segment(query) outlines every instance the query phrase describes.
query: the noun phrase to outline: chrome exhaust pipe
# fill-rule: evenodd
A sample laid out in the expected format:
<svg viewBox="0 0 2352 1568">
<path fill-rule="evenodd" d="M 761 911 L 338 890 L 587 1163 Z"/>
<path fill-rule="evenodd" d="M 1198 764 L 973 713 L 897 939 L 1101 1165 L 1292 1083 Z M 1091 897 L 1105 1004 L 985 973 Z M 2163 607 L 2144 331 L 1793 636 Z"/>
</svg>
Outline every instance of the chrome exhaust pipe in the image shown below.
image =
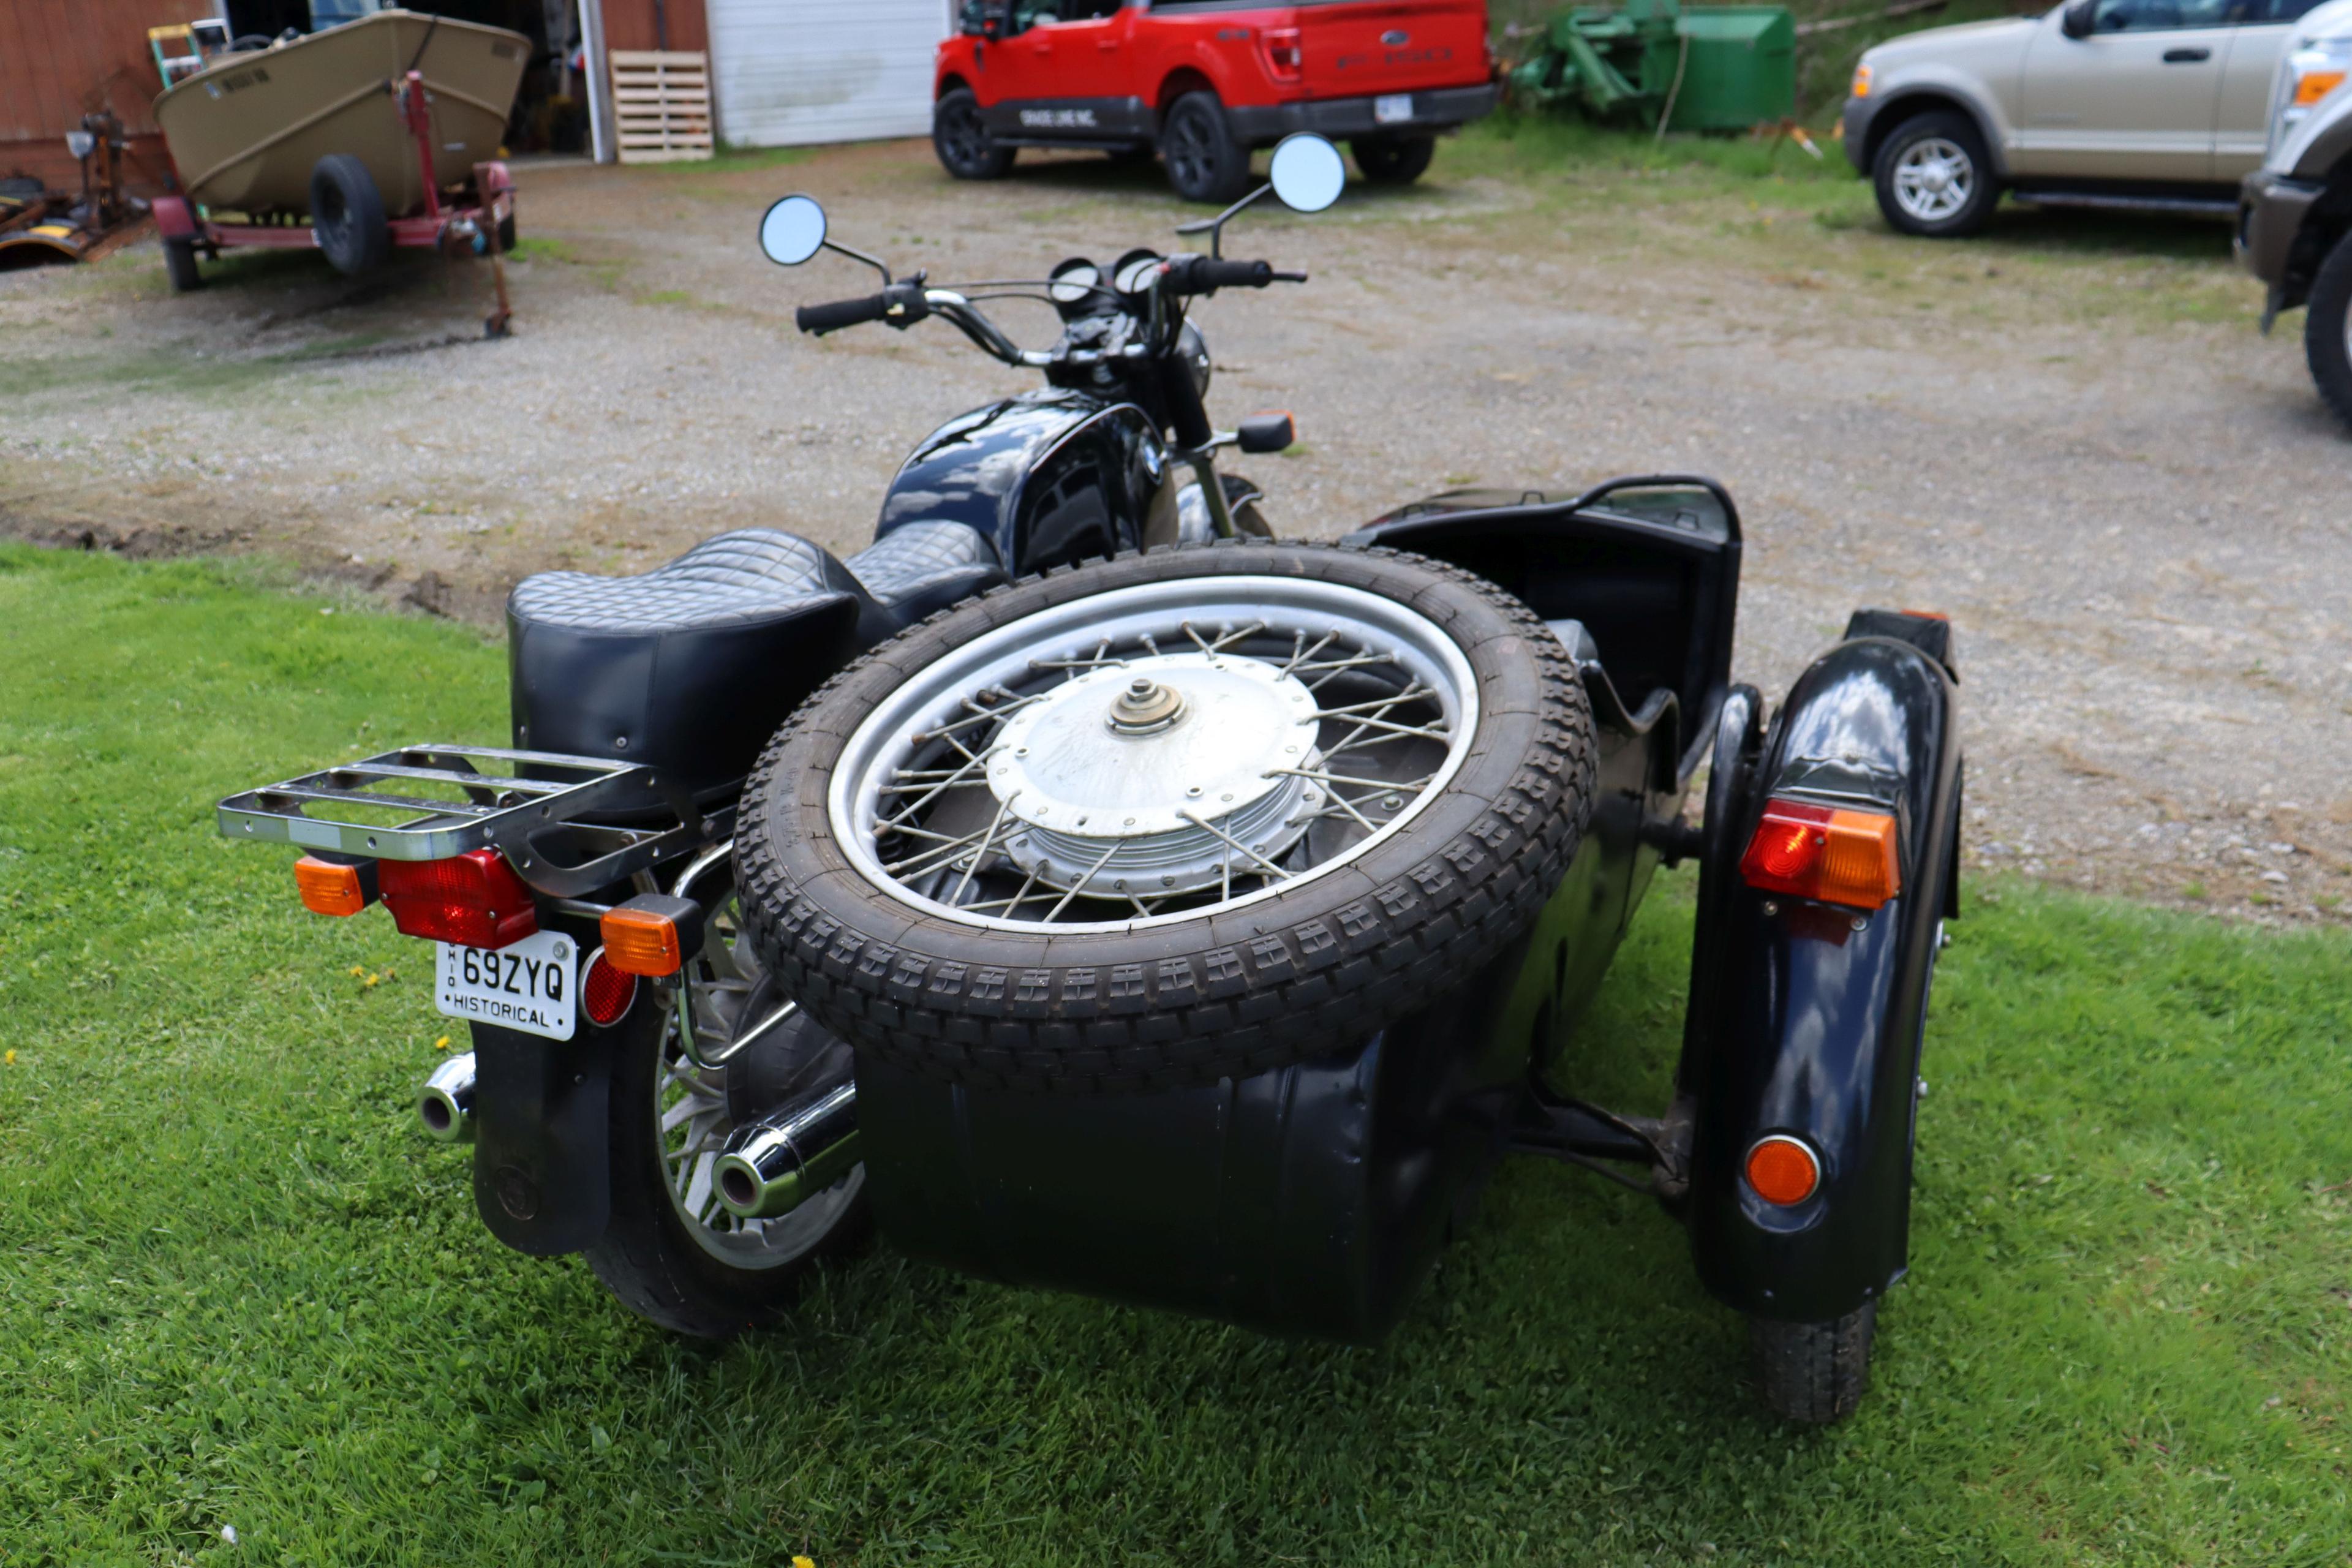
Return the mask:
<svg viewBox="0 0 2352 1568">
<path fill-rule="evenodd" d="M 845 1177 L 860 1161 L 854 1083 L 844 1083 L 805 1094 L 731 1134 L 713 1173 L 720 1205 L 741 1218 L 762 1219 L 782 1215 Z"/>
<path fill-rule="evenodd" d="M 419 1095 L 418 1114 L 425 1133 L 437 1140 L 449 1142 L 473 1142 L 475 1129 L 472 1113 L 476 1081 L 474 1053 L 467 1052 L 445 1059 L 428 1078 Z"/>
</svg>

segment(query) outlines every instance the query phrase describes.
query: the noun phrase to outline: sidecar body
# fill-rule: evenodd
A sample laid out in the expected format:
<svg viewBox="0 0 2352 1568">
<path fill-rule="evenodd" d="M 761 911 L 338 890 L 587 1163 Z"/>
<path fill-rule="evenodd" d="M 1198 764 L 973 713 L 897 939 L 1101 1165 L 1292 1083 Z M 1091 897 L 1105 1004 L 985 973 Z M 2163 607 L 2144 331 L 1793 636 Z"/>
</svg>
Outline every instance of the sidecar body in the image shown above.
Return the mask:
<svg viewBox="0 0 2352 1568">
<path fill-rule="evenodd" d="M 871 1198 L 883 1230 L 903 1249 L 976 1274 L 1179 1309 L 1276 1331 L 1368 1342 L 1388 1331 L 1502 1156 L 1517 1151 L 1630 1171 L 1689 1222 L 1703 1279 L 1741 1310 L 1808 1321 L 1836 1319 L 1874 1299 L 1904 1272 L 1914 1073 L 1928 972 L 1951 887 L 1957 782 L 1947 626 L 1932 617 L 1866 615 L 1807 671 L 1767 736 L 1757 693 L 1729 682 L 1741 538 L 1731 500 L 1711 482 L 1673 477 L 1620 481 L 1578 497 L 1459 491 L 1401 509 L 1351 535 L 1350 543 L 1427 555 L 1478 573 L 1531 605 L 1575 655 L 1596 721 L 1599 790 L 1587 837 L 1537 925 L 1509 953 L 1350 1052 L 1213 1087 L 1129 1098 L 1074 1100 L 945 1085 L 860 1056 L 857 1080 Z M 1643 1118 L 1588 1106 L 1551 1082 L 1658 865 L 1700 859 L 1702 915 L 1675 1103 Z M 1895 816 L 1902 888 L 1871 911 L 1745 887 L 1738 868 L 1768 797 L 1864 805 Z M 1819 1162 L 1818 1187 L 1794 1206 L 1763 1200 L 1742 1174 L 1751 1147 L 1770 1137 L 1795 1139 Z M 1715 765 L 1703 822 L 1682 820 L 1694 776 Z"/>
</svg>

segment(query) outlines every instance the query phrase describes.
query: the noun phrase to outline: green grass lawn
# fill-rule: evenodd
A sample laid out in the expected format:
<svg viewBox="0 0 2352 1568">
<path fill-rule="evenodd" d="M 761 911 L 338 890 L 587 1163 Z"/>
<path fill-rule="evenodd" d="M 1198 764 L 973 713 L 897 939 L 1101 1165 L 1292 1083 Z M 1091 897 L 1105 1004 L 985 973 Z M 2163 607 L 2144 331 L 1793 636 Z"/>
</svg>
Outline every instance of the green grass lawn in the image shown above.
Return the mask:
<svg viewBox="0 0 2352 1568">
<path fill-rule="evenodd" d="M 403 739 L 496 740 L 502 732 L 502 654 L 467 631 L 290 591 L 242 565 L 141 565 L 0 547 L 0 997 L 12 1058 L 0 1067 L 0 1563 L 783 1564 L 1247 1563 L 2338 1564 L 2352 1563 L 2346 1394 L 2352 1365 L 2352 1006 L 2342 937 L 2267 934 L 2007 885 L 1975 899 L 1943 968 L 1929 1038 L 1911 1278 L 1883 1314 L 1877 1388 L 1850 1426 L 1819 1434 L 1772 1424 L 1743 1387 L 1741 1329 L 1694 1285 L 1678 1231 L 1646 1201 L 1561 1166 L 1512 1165 L 1393 1340 L 1373 1351 L 1284 1342 L 1163 1315 L 970 1282 L 877 1253 L 823 1280 L 790 1329 L 719 1349 L 675 1342 L 618 1311 L 578 1263 L 526 1261 L 492 1243 L 473 1219 L 463 1158 L 413 1131 L 409 1092 L 437 1056 L 424 950 L 375 914 L 331 923 L 296 905 L 284 853 L 219 841 L 210 803 L 228 789 Z M 1658 1101 L 1678 1031 L 1688 888 L 1668 879 L 1636 929 L 1592 1026 L 1593 1080 L 1632 1101 Z"/>
</svg>

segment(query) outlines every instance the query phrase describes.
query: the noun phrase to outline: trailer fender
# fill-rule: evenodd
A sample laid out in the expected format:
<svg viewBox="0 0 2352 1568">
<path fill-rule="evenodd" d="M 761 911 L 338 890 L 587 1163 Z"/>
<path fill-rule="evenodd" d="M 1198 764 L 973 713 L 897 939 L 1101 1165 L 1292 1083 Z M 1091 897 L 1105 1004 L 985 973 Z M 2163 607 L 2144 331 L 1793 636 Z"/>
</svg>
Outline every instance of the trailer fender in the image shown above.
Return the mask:
<svg viewBox="0 0 2352 1568">
<path fill-rule="evenodd" d="M 1682 1079 L 1695 1117 L 1686 1216 L 1699 1277 L 1719 1300 L 1754 1316 L 1799 1322 L 1831 1321 L 1875 1299 L 1905 1273 L 1918 1053 L 1933 966 L 1956 876 L 1960 759 L 1948 624 L 1929 617 L 1865 610 L 1795 684 L 1756 758 L 1725 791 L 1711 790 L 1691 1005 Z M 1899 890 L 1874 911 L 1826 904 L 1747 886 L 1738 867 L 1767 800 L 1776 795 L 1888 814 L 1895 818 Z M 1801 1203 L 1776 1206 L 1748 1185 L 1744 1162 L 1759 1140 L 1778 1133 L 1803 1140 L 1819 1158 L 1819 1184 Z M 1733 740 L 1717 756 L 1736 759 L 1747 747 Z M 1717 831 L 1718 808 L 1733 830 Z"/>
</svg>

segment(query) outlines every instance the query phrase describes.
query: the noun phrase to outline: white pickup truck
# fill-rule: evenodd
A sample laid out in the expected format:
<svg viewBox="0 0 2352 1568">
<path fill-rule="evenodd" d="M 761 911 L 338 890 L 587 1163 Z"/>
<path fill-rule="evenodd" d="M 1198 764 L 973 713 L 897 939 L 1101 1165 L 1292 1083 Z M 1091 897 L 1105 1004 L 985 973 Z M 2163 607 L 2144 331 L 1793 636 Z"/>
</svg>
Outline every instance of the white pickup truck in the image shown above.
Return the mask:
<svg viewBox="0 0 2352 1568">
<path fill-rule="evenodd" d="M 2072 0 L 2042 16 L 1925 30 L 1869 49 L 1860 60 L 1844 111 L 1843 142 L 1854 167 L 1873 178 L 1886 221 L 1902 232 L 1937 237 L 1962 237 L 1980 229 L 2004 192 L 2034 203 L 2236 215 L 2238 183 L 2263 160 L 2277 64 L 2294 24 L 2315 0 Z"/>
</svg>

